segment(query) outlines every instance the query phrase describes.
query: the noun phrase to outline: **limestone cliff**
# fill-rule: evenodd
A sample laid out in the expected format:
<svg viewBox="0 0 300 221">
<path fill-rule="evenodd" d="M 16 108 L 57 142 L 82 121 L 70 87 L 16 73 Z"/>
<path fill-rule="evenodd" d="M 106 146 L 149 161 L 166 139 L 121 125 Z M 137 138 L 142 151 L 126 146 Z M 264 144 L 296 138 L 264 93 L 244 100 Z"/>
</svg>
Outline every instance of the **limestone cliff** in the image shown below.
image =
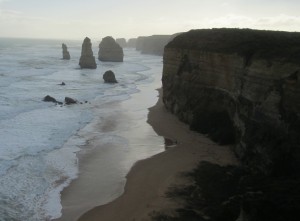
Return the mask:
<svg viewBox="0 0 300 221">
<path fill-rule="evenodd" d="M 103 38 L 100 44 L 99 45 L 98 59 L 101 61 L 124 62 L 123 61 L 123 59 L 124 55 L 122 47 L 114 40 L 114 38 L 108 36 L 104 38 Z"/>
<path fill-rule="evenodd" d="M 136 50 L 141 51 L 142 54 L 148 54 L 159 55 L 163 55 L 164 48 L 166 44 L 170 41 L 171 36 L 169 35 L 154 35 L 152 36 L 142 36 L 137 38 L 136 46 Z"/>
<path fill-rule="evenodd" d="M 192 129 L 209 135 L 214 140 L 224 144 L 231 143 L 235 144 L 234 150 L 244 164 L 255 170 L 262 171 L 266 173 L 282 173 L 298 171 L 300 167 L 300 43 L 300 33 L 295 33 L 268 31 L 261 31 L 245 29 L 211 29 L 207 30 L 195 30 L 179 35 L 164 48 L 164 62 L 162 82 L 163 86 L 163 99 L 166 107 L 183 121 L 189 124 Z"/>
<path fill-rule="evenodd" d="M 127 47 L 130 48 L 136 48 L 136 46 L 137 38 L 130 38 L 127 43 Z"/>
<path fill-rule="evenodd" d="M 117 38 L 116 41 L 117 45 L 118 44 L 123 48 L 127 47 L 127 43 L 125 38 Z"/>
</svg>

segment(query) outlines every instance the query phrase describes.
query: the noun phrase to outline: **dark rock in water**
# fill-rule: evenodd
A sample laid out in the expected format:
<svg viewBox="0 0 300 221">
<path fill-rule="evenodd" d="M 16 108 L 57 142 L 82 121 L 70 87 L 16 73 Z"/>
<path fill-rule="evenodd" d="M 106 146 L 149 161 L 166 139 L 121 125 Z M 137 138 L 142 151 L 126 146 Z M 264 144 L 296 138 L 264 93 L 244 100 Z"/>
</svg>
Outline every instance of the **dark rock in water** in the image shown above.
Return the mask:
<svg viewBox="0 0 300 221">
<path fill-rule="evenodd" d="M 118 44 L 123 48 L 127 47 L 127 43 L 125 38 L 117 38 L 116 41 L 117 45 Z"/>
<path fill-rule="evenodd" d="M 86 37 L 82 45 L 81 57 L 80 58 L 79 64 L 81 68 L 94 69 L 98 68 L 97 67 L 96 63 L 95 58 L 93 55 L 91 40 L 87 37 Z"/>
<path fill-rule="evenodd" d="M 68 105 L 72 104 L 76 104 L 78 102 L 74 99 L 69 97 L 65 97 L 65 103 Z"/>
<path fill-rule="evenodd" d="M 47 102 L 51 102 L 56 103 L 59 102 L 54 98 L 48 95 L 44 97 L 43 100 L 43 101 Z"/>
<path fill-rule="evenodd" d="M 101 61 L 122 62 L 123 62 L 123 58 L 124 56 L 122 47 L 117 43 L 115 41 L 112 37 L 108 36 L 108 37 L 103 38 L 100 44 L 99 45 L 98 59 Z"/>
<path fill-rule="evenodd" d="M 103 76 L 103 78 L 106 84 L 107 83 L 118 83 L 115 77 L 114 71 L 113 73 L 110 69 L 109 71 L 106 71 Z"/>
<path fill-rule="evenodd" d="M 62 50 L 63 55 L 63 59 L 66 60 L 70 60 L 70 55 L 67 49 L 66 43 L 65 45 L 63 42 L 62 46 L 63 52 Z"/>
</svg>

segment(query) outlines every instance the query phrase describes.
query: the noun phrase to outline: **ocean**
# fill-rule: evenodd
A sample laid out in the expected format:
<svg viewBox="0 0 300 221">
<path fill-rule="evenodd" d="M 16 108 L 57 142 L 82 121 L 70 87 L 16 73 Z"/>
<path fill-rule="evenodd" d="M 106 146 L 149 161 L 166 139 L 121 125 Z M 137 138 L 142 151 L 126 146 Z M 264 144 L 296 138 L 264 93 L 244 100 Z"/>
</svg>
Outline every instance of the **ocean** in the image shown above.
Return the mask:
<svg viewBox="0 0 300 221">
<path fill-rule="evenodd" d="M 117 63 L 111 62 L 101 62 L 97 60 L 98 46 L 99 42 L 92 42 L 98 68 L 94 70 L 86 69 L 80 69 L 78 63 L 81 52 L 81 41 L 42 40 L 32 39 L 10 39 L 0 38 L 0 220 L 50 220 L 61 216 L 61 191 L 79 176 L 79 164 L 78 153 L 83 151 L 88 141 L 88 136 L 80 135 L 82 130 L 88 130 L 90 122 L 101 124 L 102 117 L 108 114 L 120 112 L 120 105 L 108 105 L 114 103 L 119 103 L 131 99 L 133 95 L 140 92 L 141 88 L 155 83 L 162 70 L 162 56 L 142 55 L 133 49 L 124 49 L 124 62 Z M 136 151 L 134 160 L 138 160 L 162 151 L 162 147 L 158 145 L 149 150 L 149 145 L 142 145 Z M 119 143 L 129 145 L 125 134 L 118 135 L 117 127 L 112 138 L 112 133 L 101 133 L 102 142 Z M 79 103 L 75 105 L 59 105 L 42 101 L 47 94 L 62 102 L 66 96 L 76 99 Z M 104 84 L 102 77 L 103 73 L 108 70 L 115 71 L 118 84 Z M 71 56 L 71 60 L 62 60 L 62 43 L 66 43 Z M 162 142 L 160 137 L 154 137 L 152 142 L 158 144 Z M 148 107 L 141 106 L 144 110 L 142 116 L 144 120 Z M 151 94 L 150 103 L 154 105 L 156 97 Z M 134 162 L 130 161 L 130 165 L 123 166 L 127 172 Z M 65 86 L 60 85 L 63 81 Z"/>
</svg>

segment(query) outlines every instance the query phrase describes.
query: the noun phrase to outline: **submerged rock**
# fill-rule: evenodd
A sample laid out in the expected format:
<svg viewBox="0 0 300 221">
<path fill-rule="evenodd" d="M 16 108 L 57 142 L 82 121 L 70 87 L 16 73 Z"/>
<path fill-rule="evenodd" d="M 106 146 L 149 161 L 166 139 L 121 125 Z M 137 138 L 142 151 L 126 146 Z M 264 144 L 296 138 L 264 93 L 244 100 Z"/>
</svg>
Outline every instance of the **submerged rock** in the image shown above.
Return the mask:
<svg viewBox="0 0 300 221">
<path fill-rule="evenodd" d="M 63 52 L 62 50 L 63 58 L 65 60 L 70 60 L 70 55 L 67 49 L 66 43 L 65 45 L 63 42 L 62 47 Z"/>
<path fill-rule="evenodd" d="M 107 83 L 118 83 L 115 77 L 114 71 L 113 73 L 110 69 L 109 71 L 106 71 L 103 76 L 103 78 L 106 84 Z"/>
<path fill-rule="evenodd" d="M 102 61 L 123 62 L 123 58 L 124 56 L 122 47 L 117 43 L 115 41 L 112 37 L 108 36 L 108 37 L 103 38 L 100 44 L 99 45 L 98 59 L 101 61 Z"/>
<path fill-rule="evenodd" d="M 87 37 L 86 37 L 82 45 L 81 57 L 80 58 L 79 64 L 81 68 L 94 69 L 98 68 L 97 67 L 96 63 L 95 58 L 93 55 L 91 40 Z"/>
</svg>

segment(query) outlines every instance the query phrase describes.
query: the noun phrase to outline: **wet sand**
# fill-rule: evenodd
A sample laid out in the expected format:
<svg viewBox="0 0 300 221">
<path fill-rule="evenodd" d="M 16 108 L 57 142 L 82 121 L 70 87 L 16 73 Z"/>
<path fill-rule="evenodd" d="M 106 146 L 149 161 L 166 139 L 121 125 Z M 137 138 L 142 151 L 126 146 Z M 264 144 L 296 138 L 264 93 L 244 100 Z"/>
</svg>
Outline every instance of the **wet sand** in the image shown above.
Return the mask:
<svg viewBox="0 0 300 221">
<path fill-rule="evenodd" d="M 96 118 L 76 135 L 88 142 L 83 146 L 78 154 L 79 171 L 78 178 L 62 191 L 62 216 L 55 221 L 71 221 L 76 220 L 84 213 L 98 205 L 102 205 L 112 201 L 118 197 L 123 193 L 127 174 L 135 162 L 149 157 L 164 151 L 164 139 L 156 134 L 150 125 L 146 121 L 148 112 L 147 108 L 154 105 L 157 100 L 157 91 L 154 89 L 160 86 L 160 77 L 158 74 L 154 82 L 139 85 L 140 92 L 131 95 L 130 99 L 120 102 L 112 102 L 99 106 L 95 102 L 94 107 L 94 111 Z"/>
<path fill-rule="evenodd" d="M 176 207 L 178 202 L 174 202 L 165 197 L 165 192 L 171 185 L 178 184 L 183 184 L 189 182 L 181 176 L 181 172 L 188 171 L 195 167 L 199 161 L 208 161 L 222 165 L 238 164 L 229 146 L 219 146 L 207 138 L 203 135 L 190 131 L 188 126 L 179 121 L 176 117 L 166 111 L 160 98 L 156 105 L 150 109 L 148 116 L 148 122 L 153 128 L 157 134 L 166 138 L 165 143 L 169 144 L 167 150 L 147 159 L 137 162 L 126 176 L 126 183 L 124 193 L 115 200 L 107 204 L 96 207 L 80 217 L 79 221 L 122 221 L 133 221 L 150 220 L 149 214 L 153 211 L 165 211 L 167 212 Z"/>
</svg>

